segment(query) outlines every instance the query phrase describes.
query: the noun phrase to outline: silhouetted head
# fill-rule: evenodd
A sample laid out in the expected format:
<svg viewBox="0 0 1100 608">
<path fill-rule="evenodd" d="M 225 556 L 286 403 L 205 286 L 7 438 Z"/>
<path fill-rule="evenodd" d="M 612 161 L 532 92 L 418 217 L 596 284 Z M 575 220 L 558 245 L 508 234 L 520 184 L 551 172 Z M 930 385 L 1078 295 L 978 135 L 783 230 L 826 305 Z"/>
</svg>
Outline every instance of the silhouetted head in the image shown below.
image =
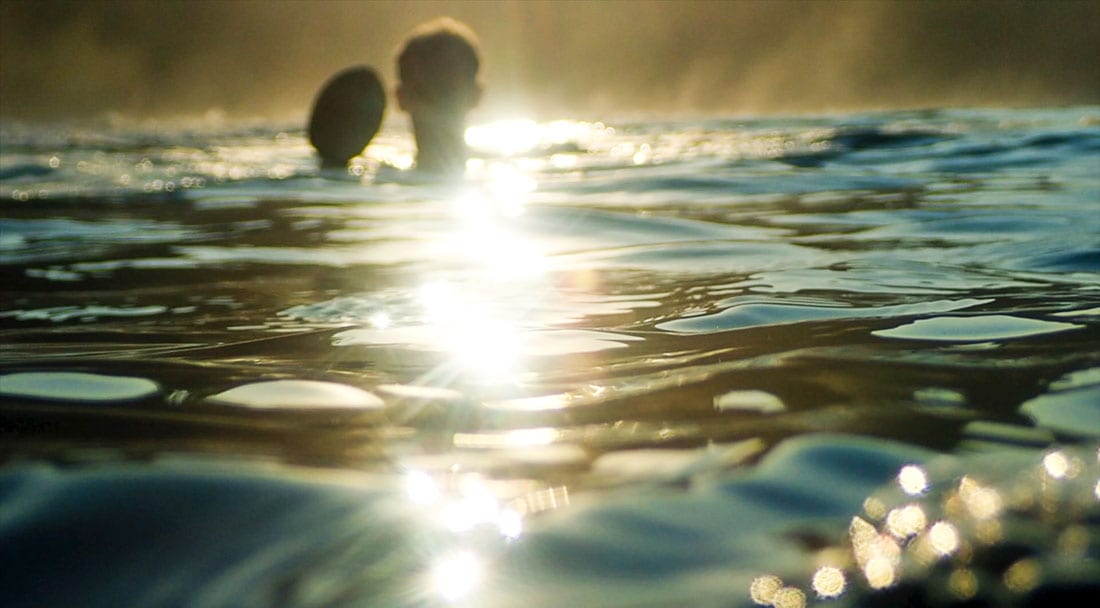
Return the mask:
<svg viewBox="0 0 1100 608">
<path fill-rule="evenodd" d="M 308 128 L 310 142 L 321 157 L 323 167 L 344 167 L 351 158 L 361 153 L 380 127 L 385 107 L 385 93 L 379 79 L 373 70 L 363 65 L 341 71 L 325 83 L 314 102 Z"/>
<path fill-rule="evenodd" d="M 398 58 L 398 83 L 397 96 L 402 108 L 412 113 L 419 111 L 436 112 L 467 111 L 475 106 L 480 98 L 481 88 L 477 78 L 480 65 L 477 37 L 466 25 L 449 18 L 440 18 L 417 27 L 407 39 Z"/>
<path fill-rule="evenodd" d="M 417 27 L 406 40 L 397 59 L 399 83 L 395 92 L 399 105 L 412 119 L 418 147 L 418 169 L 446 173 L 460 171 L 465 163 L 466 153 L 463 139 L 467 114 L 480 100 L 482 89 L 478 77 L 480 61 L 476 36 L 466 25 L 449 18 L 440 18 Z"/>
</svg>

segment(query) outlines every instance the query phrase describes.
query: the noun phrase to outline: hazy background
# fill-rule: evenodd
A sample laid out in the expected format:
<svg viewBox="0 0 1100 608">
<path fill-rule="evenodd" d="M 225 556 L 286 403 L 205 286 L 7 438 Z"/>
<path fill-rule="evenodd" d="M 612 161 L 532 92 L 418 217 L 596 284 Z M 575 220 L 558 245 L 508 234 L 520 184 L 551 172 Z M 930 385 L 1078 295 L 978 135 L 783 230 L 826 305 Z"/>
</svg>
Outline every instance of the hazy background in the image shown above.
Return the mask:
<svg viewBox="0 0 1100 608">
<path fill-rule="evenodd" d="M 317 89 L 334 71 L 359 62 L 376 66 L 389 88 L 393 83 L 393 57 L 403 37 L 418 22 L 445 14 L 465 21 L 481 35 L 488 93 L 483 111 L 535 117 L 607 117 L 658 112 L 664 114 L 808 112 L 905 106 L 980 105 L 1039 105 L 1100 102 L 1100 3 L 1093 0 L 1007 1 L 794 1 L 452 2 L 250 1 L 118 1 L 3 0 L 0 6 L 0 115 L 4 119 L 100 119 L 109 114 L 143 119 L 212 114 L 243 118 L 302 119 Z"/>
</svg>

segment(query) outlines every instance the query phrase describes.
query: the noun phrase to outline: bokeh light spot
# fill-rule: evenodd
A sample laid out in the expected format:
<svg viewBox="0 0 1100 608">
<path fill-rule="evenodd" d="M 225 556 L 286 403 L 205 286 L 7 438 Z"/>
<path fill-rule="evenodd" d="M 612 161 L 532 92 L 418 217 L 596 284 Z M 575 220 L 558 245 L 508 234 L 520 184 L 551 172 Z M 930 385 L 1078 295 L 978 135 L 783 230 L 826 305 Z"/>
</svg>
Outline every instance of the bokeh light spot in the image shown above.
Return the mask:
<svg viewBox="0 0 1100 608">
<path fill-rule="evenodd" d="M 953 571 L 948 579 L 948 587 L 954 595 L 961 599 L 969 599 L 975 596 L 978 590 L 978 582 L 977 578 L 971 570 L 964 568 L 960 568 Z"/>
<path fill-rule="evenodd" d="M 769 606 L 773 605 L 774 600 L 778 591 L 783 587 L 783 582 L 779 577 L 772 575 L 764 575 L 754 578 L 750 586 L 750 597 L 757 605 Z"/>
<path fill-rule="evenodd" d="M 903 491 L 907 494 L 915 496 L 924 493 L 928 487 L 928 480 L 927 475 L 921 467 L 914 465 L 907 465 L 901 469 L 897 477 L 898 482 Z"/>
<path fill-rule="evenodd" d="M 822 598 L 836 598 L 843 594 L 846 587 L 846 578 L 843 571 L 835 567 L 825 566 L 818 569 L 814 574 L 812 580 L 812 586 L 815 592 Z"/>
<path fill-rule="evenodd" d="M 941 556 L 949 556 L 955 553 L 959 547 L 959 536 L 958 532 L 952 524 L 944 521 L 939 521 L 932 525 L 929 530 L 927 537 L 933 549 Z"/>
</svg>

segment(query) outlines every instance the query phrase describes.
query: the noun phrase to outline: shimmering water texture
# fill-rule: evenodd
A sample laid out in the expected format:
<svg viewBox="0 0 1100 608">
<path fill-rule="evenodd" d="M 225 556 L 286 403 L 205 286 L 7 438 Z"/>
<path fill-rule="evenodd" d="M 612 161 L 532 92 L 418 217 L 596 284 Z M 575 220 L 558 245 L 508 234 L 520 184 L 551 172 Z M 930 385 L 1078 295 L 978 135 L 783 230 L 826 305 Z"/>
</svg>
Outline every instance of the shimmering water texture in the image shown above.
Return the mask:
<svg viewBox="0 0 1100 608">
<path fill-rule="evenodd" d="M 5 123 L 0 156 L 0 581 L 5 606 L 944 606 L 1090 606 L 1100 583 L 1100 107 L 1040 110 L 945 110 L 814 117 L 646 122 L 511 122 L 473 127 L 467 137 L 479 150 L 463 183 L 428 183 L 400 170 L 411 165 L 411 137 L 389 124 L 347 171 L 319 170 L 301 130 L 273 126 L 65 131 Z"/>
</svg>

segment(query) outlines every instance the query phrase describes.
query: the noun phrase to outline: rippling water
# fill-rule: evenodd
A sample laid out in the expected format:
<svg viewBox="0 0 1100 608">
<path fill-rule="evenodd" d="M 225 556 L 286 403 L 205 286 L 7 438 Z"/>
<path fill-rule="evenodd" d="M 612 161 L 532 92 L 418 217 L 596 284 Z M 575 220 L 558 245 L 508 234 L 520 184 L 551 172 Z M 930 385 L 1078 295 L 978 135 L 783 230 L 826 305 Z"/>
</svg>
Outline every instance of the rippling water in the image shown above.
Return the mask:
<svg viewBox="0 0 1100 608">
<path fill-rule="evenodd" d="M 1034 605 L 1081 601 L 1100 588 L 1100 107 L 1042 110 L 965 109 L 811 117 L 645 122 L 513 122 L 476 126 L 467 137 L 480 151 L 462 184 L 419 183 L 400 170 L 412 162 L 409 134 L 390 125 L 347 172 L 319 172 L 300 129 L 267 125 L 74 131 L 4 124 L 0 157 L 0 430 L 0 583 L 12 605 L 269 606 L 613 606 Z"/>
</svg>

